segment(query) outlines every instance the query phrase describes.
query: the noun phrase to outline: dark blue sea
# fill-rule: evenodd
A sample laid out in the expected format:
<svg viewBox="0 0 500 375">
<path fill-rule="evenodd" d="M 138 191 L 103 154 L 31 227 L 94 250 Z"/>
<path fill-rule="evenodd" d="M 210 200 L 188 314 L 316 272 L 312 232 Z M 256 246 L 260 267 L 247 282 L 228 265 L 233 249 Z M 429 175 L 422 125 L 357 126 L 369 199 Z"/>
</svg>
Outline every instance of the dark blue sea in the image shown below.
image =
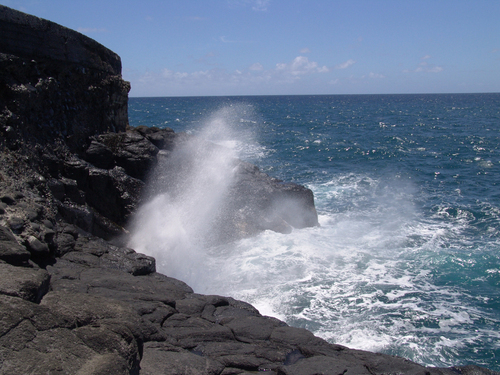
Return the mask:
<svg viewBox="0 0 500 375">
<path fill-rule="evenodd" d="M 129 102 L 129 124 L 172 128 L 177 132 L 189 132 L 227 146 L 233 154 L 255 164 L 271 176 L 306 185 L 314 192 L 321 227 L 296 230 L 287 235 L 269 232 L 228 245 L 210 248 L 192 240 L 193 233 L 211 219 L 206 197 L 185 198 L 185 202 L 156 201 L 147 221 L 136 225 L 134 248 L 157 257 L 159 271 L 187 282 L 196 292 L 231 296 L 250 302 L 264 314 L 278 317 L 293 326 L 304 327 L 329 341 L 350 347 L 402 356 L 425 365 L 440 366 L 478 364 L 500 372 L 500 94 L 437 94 L 430 95 L 267 96 L 227 97 L 132 98 Z M 193 178 L 199 192 L 224 190 L 223 176 L 214 186 L 205 178 Z"/>
</svg>

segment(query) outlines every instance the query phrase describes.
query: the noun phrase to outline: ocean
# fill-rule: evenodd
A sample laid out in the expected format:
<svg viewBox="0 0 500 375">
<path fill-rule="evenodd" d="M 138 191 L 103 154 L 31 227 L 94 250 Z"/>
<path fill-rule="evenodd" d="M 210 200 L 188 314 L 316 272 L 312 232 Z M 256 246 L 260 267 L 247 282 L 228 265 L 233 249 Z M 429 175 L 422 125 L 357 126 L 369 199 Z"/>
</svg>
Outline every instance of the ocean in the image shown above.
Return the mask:
<svg viewBox="0 0 500 375">
<path fill-rule="evenodd" d="M 136 250 L 156 256 L 158 271 L 185 281 L 198 293 L 230 296 L 252 303 L 263 314 L 278 317 L 293 326 L 306 328 L 326 340 L 354 348 L 402 356 L 423 365 L 442 366 L 477 364 L 500 372 L 500 94 L 437 94 L 433 95 L 362 95 L 129 98 L 129 124 L 172 128 L 177 132 L 195 134 L 224 145 L 235 155 L 256 165 L 271 176 L 305 185 L 314 192 L 320 227 L 296 230 L 289 234 L 267 232 L 223 246 L 205 247 L 202 241 L 192 241 L 189 227 L 193 221 L 210 221 L 210 213 L 204 212 L 200 220 L 164 221 L 188 210 L 185 202 L 163 204 L 151 196 L 157 214 L 150 214 L 146 205 L 142 212 L 149 220 L 136 222 L 132 244 Z M 190 219 L 200 216 L 203 204 L 191 205 Z M 217 190 L 203 179 L 201 190 Z"/>
</svg>

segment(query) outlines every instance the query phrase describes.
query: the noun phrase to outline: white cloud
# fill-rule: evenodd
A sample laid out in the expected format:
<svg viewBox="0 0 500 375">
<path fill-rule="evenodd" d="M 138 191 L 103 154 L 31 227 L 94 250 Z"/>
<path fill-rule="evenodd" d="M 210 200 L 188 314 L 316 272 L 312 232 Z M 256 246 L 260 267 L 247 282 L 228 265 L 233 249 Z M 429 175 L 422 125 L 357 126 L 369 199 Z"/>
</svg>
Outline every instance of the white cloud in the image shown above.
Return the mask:
<svg viewBox="0 0 500 375">
<path fill-rule="evenodd" d="M 438 66 L 434 64 L 429 63 L 427 60 L 431 59 L 433 57 L 430 55 L 425 55 L 419 60 L 421 60 L 418 64 L 418 66 L 414 69 L 407 69 L 403 70 L 403 73 L 438 73 L 443 71 L 445 69 L 441 66 Z"/>
<path fill-rule="evenodd" d="M 252 64 L 249 68 L 249 70 L 254 71 L 260 71 L 264 70 L 263 66 L 259 63 L 256 63 Z"/>
<path fill-rule="evenodd" d="M 161 71 L 161 76 L 164 78 L 169 78 L 173 76 L 173 72 L 170 70 L 166 68 Z M 147 78 L 147 75 L 146 76 Z"/>
<path fill-rule="evenodd" d="M 276 66 L 276 70 L 285 70 L 287 68 L 287 64 L 283 63 L 277 63 Z"/>
<path fill-rule="evenodd" d="M 270 0 L 255 0 L 253 5 L 252 8 L 255 11 L 267 11 L 268 4 L 270 3 Z"/>
<path fill-rule="evenodd" d="M 183 79 L 189 76 L 189 74 L 185 72 L 174 72 L 170 70 L 165 68 L 166 69 L 163 69 L 161 73 L 161 77 L 165 79 L 169 79 L 178 80 Z"/>
<path fill-rule="evenodd" d="M 300 53 L 303 54 L 309 53 L 311 52 L 309 48 L 304 48 L 300 50 Z"/>
<path fill-rule="evenodd" d="M 405 73 L 438 73 L 443 71 L 444 69 L 443 67 L 428 63 L 426 60 L 430 59 L 432 57 L 430 55 L 426 55 L 420 59 L 423 60 L 419 63 L 416 69 L 406 69 L 402 71 Z"/>
<path fill-rule="evenodd" d="M 433 66 L 435 67 L 431 67 L 427 69 L 427 72 L 434 73 L 438 73 L 442 71 L 443 71 L 443 67 L 439 66 Z"/>
<path fill-rule="evenodd" d="M 220 39 L 223 43 L 236 43 L 235 41 L 229 40 L 224 36 L 221 36 Z"/>
<path fill-rule="evenodd" d="M 149 95 L 157 96 L 173 95 L 184 95 L 184 92 L 196 92 L 200 95 L 249 92 L 268 92 L 279 87 L 291 87 L 289 85 L 300 80 L 305 76 L 330 72 L 328 67 L 320 65 L 304 56 L 299 56 L 288 63 L 278 63 L 273 69 L 265 69 L 263 65 L 257 62 L 244 69 L 237 69 L 230 71 L 216 67 L 210 69 L 191 72 L 181 71 L 176 71 L 166 68 L 156 72 L 148 72 L 141 75 L 136 73 L 133 77 L 126 76 L 125 79 L 130 80 L 132 85 L 133 95 L 144 95 L 143 92 L 149 92 Z"/>
<path fill-rule="evenodd" d="M 355 64 L 357 62 L 355 61 L 351 59 L 350 59 L 345 62 L 337 65 L 334 67 L 337 69 L 345 69 Z"/>
<path fill-rule="evenodd" d="M 308 57 L 302 56 L 298 56 L 289 64 L 278 64 L 277 67 L 280 70 L 284 70 L 291 75 L 296 76 L 308 74 L 313 73 L 324 73 L 330 70 L 325 66 L 319 67 L 317 62 L 309 61 Z"/>
<path fill-rule="evenodd" d="M 368 76 L 369 78 L 374 79 L 380 79 L 385 78 L 385 76 L 381 74 L 377 73 L 370 72 Z"/>
<path fill-rule="evenodd" d="M 232 7 L 252 7 L 250 8 L 254 11 L 260 12 L 264 12 L 267 11 L 269 5 L 271 1 L 272 0 L 226 0 L 229 6 Z"/>
</svg>

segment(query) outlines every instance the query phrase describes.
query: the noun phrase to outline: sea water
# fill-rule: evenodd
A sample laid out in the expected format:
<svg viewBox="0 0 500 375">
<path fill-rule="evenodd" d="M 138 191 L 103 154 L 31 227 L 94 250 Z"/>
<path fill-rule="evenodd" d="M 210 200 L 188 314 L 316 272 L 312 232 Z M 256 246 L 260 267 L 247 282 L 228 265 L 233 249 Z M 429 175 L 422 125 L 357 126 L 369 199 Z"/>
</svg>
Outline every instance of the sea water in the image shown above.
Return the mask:
<svg viewBox="0 0 500 375">
<path fill-rule="evenodd" d="M 253 163 L 271 176 L 305 185 L 314 192 L 320 225 L 283 234 L 266 231 L 255 237 L 212 248 L 185 242 L 185 246 L 171 246 L 164 231 L 187 234 L 190 220 L 174 222 L 163 220 L 187 210 L 183 202 L 172 203 L 167 197 L 149 197 L 155 215 L 143 212 L 135 226 L 136 249 L 157 257 L 159 271 L 184 280 L 199 293 L 227 295 L 252 303 L 264 314 L 278 317 L 293 326 L 306 328 L 329 341 L 350 347 L 402 356 L 425 365 L 440 366 L 476 364 L 500 371 L 500 94 L 433 95 L 270 96 L 230 97 L 132 98 L 129 103 L 129 124 L 172 128 L 176 131 L 200 135 L 230 148 L 231 154 Z M 211 190 L 205 181 L 202 189 Z"/>
</svg>

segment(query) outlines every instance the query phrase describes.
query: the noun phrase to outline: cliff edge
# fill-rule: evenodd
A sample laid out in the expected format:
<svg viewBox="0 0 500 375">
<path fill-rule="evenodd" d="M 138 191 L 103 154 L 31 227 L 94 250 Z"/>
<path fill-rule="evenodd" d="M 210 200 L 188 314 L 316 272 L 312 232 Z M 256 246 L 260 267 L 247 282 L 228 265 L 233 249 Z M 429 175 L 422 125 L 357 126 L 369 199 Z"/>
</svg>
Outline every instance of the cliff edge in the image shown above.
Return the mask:
<svg viewBox="0 0 500 375">
<path fill-rule="evenodd" d="M 172 158 L 188 137 L 166 129 L 128 127 L 127 106 L 129 84 L 122 79 L 120 57 L 87 37 L 51 22 L 0 6 L 0 175 L 0 374 L 203 374 L 224 375 L 263 372 L 282 375 L 331 374 L 494 374 L 475 365 L 447 369 L 427 368 L 401 358 L 355 350 L 328 343 L 305 330 L 288 326 L 282 321 L 261 315 L 253 306 L 229 297 L 197 294 L 185 283 L 156 272 L 155 259 L 125 247 L 120 239 L 127 235 L 126 227 L 147 189 L 150 171 L 158 164 L 167 163 L 166 174 L 154 178 L 168 180 L 177 178 L 186 160 Z M 235 159 L 232 165 L 238 172 L 229 210 L 216 220 L 234 223 L 229 229 L 215 236 L 217 241 L 229 241 L 268 229 L 285 232 L 290 228 L 318 225 L 312 192 L 301 185 L 283 183 L 260 172 L 259 168 Z M 284 201 L 295 202 L 271 217 L 265 208 Z M 214 146 L 201 141 L 201 152 Z M 246 215 L 234 215 L 235 210 Z"/>
</svg>

